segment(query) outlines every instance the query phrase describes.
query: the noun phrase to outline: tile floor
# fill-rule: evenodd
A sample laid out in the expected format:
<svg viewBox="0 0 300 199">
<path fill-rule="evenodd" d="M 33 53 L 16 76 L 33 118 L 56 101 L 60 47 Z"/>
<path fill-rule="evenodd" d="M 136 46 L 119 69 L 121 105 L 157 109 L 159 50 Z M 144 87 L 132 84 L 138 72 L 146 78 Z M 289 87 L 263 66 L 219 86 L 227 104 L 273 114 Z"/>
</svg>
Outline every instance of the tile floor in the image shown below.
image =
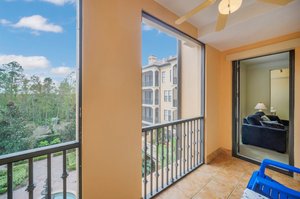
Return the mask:
<svg viewBox="0 0 300 199">
<path fill-rule="evenodd" d="M 240 199 L 253 171 L 258 169 L 260 167 L 258 166 L 239 159 L 224 154 L 220 155 L 214 160 L 209 164 L 204 165 L 200 167 L 192 173 L 163 192 L 154 199 L 212 199 L 219 198 Z M 300 182 L 295 180 L 290 177 L 271 170 L 267 170 L 267 174 L 274 179 L 284 184 L 289 187 L 300 191 Z"/>
</svg>

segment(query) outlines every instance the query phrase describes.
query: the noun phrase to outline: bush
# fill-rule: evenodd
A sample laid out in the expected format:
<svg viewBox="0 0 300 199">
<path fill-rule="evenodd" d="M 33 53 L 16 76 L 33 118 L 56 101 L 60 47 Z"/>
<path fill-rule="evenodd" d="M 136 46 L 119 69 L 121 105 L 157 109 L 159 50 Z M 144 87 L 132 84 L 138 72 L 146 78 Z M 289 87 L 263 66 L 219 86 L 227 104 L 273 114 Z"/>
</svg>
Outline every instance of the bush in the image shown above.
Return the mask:
<svg viewBox="0 0 300 199">
<path fill-rule="evenodd" d="M 76 170 L 76 152 L 70 152 L 72 153 L 68 153 L 67 156 L 67 170 L 70 171 Z"/>
<path fill-rule="evenodd" d="M 42 147 L 49 146 L 49 142 L 46 140 L 42 140 L 44 141 L 41 141 L 38 143 L 38 147 Z"/>
<path fill-rule="evenodd" d="M 13 188 L 17 188 L 18 187 L 26 184 L 27 183 L 28 171 L 28 165 L 26 164 L 23 164 L 19 165 L 13 166 Z M 7 171 L 8 170 L 4 169 L 0 171 L 0 194 L 6 193 L 7 189 Z"/>
<path fill-rule="evenodd" d="M 50 146 L 51 145 L 62 143 L 61 142 L 60 138 L 56 138 L 54 139 L 50 142 Z"/>
</svg>

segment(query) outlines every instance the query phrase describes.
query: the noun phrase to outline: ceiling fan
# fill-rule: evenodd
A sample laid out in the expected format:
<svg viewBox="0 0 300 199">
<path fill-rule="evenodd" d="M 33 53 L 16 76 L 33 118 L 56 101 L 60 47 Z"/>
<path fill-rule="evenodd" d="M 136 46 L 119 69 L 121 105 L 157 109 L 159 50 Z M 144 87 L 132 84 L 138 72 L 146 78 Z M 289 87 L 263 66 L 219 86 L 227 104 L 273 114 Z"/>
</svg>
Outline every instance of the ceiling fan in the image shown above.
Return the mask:
<svg viewBox="0 0 300 199">
<path fill-rule="evenodd" d="M 236 11 L 241 7 L 242 1 L 243 0 L 221 0 L 218 6 L 219 15 L 216 23 L 216 27 L 215 29 L 216 31 L 220 31 L 224 29 L 229 15 Z M 177 20 L 174 22 L 178 25 L 184 22 L 197 13 L 216 2 L 216 0 L 205 0 L 205 1 L 181 17 Z M 285 5 L 289 3 L 294 0 L 259 0 L 257 1 L 262 1 L 268 3 L 280 5 Z"/>
</svg>

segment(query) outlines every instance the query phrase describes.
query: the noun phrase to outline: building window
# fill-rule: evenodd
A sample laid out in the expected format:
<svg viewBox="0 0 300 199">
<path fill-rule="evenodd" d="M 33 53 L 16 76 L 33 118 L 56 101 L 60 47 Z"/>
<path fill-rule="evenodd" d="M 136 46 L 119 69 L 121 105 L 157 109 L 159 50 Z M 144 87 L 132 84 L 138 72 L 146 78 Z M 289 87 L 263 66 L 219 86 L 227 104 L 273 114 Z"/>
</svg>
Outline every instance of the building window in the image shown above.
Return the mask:
<svg viewBox="0 0 300 199">
<path fill-rule="evenodd" d="M 142 86 L 145 87 L 149 86 L 153 86 L 153 72 L 151 71 L 146 71 L 148 72 L 143 72 L 142 77 Z"/>
<path fill-rule="evenodd" d="M 166 89 L 164 92 L 164 102 L 167 102 L 168 98 L 168 91 Z"/>
<path fill-rule="evenodd" d="M 155 71 L 155 86 L 159 86 L 159 72 L 157 71 Z"/>
<path fill-rule="evenodd" d="M 155 92 L 155 105 L 159 105 L 160 101 L 159 98 L 160 100 L 160 93 L 158 89 L 156 89 Z"/>
<path fill-rule="evenodd" d="M 162 83 L 165 83 L 166 79 L 166 72 L 164 70 L 162 73 Z"/>
<path fill-rule="evenodd" d="M 171 102 L 172 100 L 172 91 L 170 90 L 165 90 L 164 93 L 164 102 Z"/>
<path fill-rule="evenodd" d="M 168 92 L 168 102 L 171 102 L 172 100 L 172 91 L 170 89 Z"/>
<path fill-rule="evenodd" d="M 153 93 L 152 89 L 146 89 L 148 90 L 143 90 L 142 94 L 142 98 L 143 104 L 153 104 Z"/>
<path fill-rule="evenodd" d="M 178 82 L 178 72 L 177 69 L 178 71 L 177 66 L 176 64 L 173 68 L 173 84 L 177 84 Z"/>
<path fill-rule="evenodd" d="M 142 120 L 148 122 L 153 123 L 153 109 L 150 107 L 143 107 L 142 112 Z"/>
<path fill-rule="evenodd" d="M 164 110 L 164 120 L 167 121 L 171 121 L 172 119 L 172 115 L 171 110 Z"/>
</svg>

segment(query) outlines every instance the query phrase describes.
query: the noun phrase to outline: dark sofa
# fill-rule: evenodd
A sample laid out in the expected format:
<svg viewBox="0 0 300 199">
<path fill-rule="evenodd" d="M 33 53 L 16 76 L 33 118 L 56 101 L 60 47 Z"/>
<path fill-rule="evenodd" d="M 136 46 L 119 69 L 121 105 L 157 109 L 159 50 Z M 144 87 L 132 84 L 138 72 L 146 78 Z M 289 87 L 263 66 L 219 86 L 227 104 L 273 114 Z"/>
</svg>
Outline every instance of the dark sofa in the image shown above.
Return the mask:
<svg viewBox="0 0 300 199">
<path fill-rule="evenodd" d="M 242 143 L 248 145 L 252 145 L 268 149 L 274 150 L 281 153 L 285 153 L 287 148 L 287 144 L 288 128 L 289 122 L 285 120 L 281 120 L 277 117 L 279 116 L 267 115 L 267 117 L 272 121 L 278 121 L 275 123 L 278 123 L 283 128 L 273 127 L 264 126 L 262 125 L 263 123 L 261 117 L 261 116 L 265 114 L 263 112 L 259 112 L 253 115 L 249 115 L 248 117 L 244 118 L 242 128 Z"/>
</svg>

